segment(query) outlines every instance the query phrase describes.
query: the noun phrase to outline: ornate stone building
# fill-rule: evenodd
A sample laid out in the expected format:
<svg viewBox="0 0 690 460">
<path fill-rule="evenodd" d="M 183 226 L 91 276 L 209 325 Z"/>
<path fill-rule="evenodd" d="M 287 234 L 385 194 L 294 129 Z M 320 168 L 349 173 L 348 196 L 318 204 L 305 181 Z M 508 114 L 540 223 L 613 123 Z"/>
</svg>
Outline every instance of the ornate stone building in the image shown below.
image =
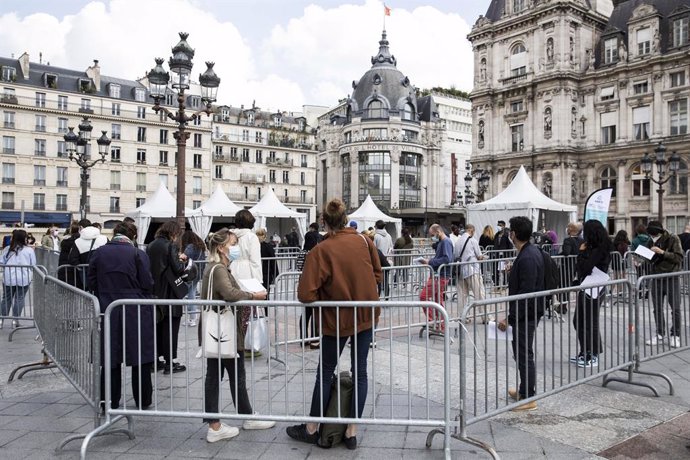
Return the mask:
<svg viewBox="0 0 690 460">
<path fill-rule="evenodd" d="M 521 164 L 526 167 L 536 185 L 555 200 L 579 205 L 581 215 L 586 197 L 597 188 L 612 186 L 615 191 L 609 216 L 609 231 L 624 229 L 631 231 L 635 225 L 657 215 L 658 201 L 655 184 L 645 178 L 639 161 L 662 141 L 668 150 L 666 160 L 674 150 L 681 156 L 680 173 L 665 185 L 664 206 L 665 225 L 672 231 L 681 233 L 689 212 L 687 165 L 690 158 L 688 130 L 689 62 L 690 36 L 689 32 L 690 0 L 492 0 L 485 16 L 480 16 L 469 35 L 475 54 L 475 84 L 472 94 L 474 131 L 472 166 L 490 170 L 491 183 L 485 198 L 495 195 L 511 181 Z"/>
</svg>

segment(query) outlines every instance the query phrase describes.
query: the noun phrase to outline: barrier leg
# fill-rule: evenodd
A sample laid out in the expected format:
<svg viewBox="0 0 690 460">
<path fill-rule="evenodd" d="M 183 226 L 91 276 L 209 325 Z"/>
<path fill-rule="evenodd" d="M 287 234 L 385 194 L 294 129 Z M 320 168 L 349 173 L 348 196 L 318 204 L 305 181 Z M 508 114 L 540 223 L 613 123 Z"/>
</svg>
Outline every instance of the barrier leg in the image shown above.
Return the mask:
<svg viewBox="0 0 690 460">
<path fill-rule="evenodd" d="M 669 384 L 669 394 L 674 396 L 674 388 L 672 380 L 664 374 L 652 372 L 642 371 L 631 365 L 627 370 L 627 378 L 619 378 L 607 376 L 604 376 L 602 386 L 605 387 L 611 382 L 615 382 L 648 388 L 653 392 L 656 397 L 659 397 L 659 393 L 653 385 L 647 383 L 635 381 L 632 376 L 635 374 L 646 375 L 654 377 L 658 377 L 663 379 Z"/>
<path fill-rule="evenodd" d="M 34 325 L 28 326 L 20 326 L 15 328 L 9 333 L 8 338 L 8 342 L 12 342 L 13 336 L 17 331 L 23 330 L 36 329 L 35 323 Z"/>
<path fill-rule="evenodd" d="M 493 447 L 483 441 L 467 436 L 464 429 L 451 435 L 451 437 L 465 443 L 479 448 L 487 452 L 494 460 L 500 460 L 500 457 Z M 446 428 L 436 428 L 427 434 L 426 445 L 427 448 L 431 448 L 434 436 L 438 434 L 445 435 L 446 431 Z M 445 449 L 445 458 L 450 460 L 451 456 L 450 447 Z"/>
<path fill-rule="evenodd" d="M 12 382 L 16 376 L 19 381 L 26 373 L 33 371 L 48 369 L 52 369 L 57 367 L 48 357 L 42 349 L 43 356 L 43 360 L 39 362 L 31 363 L 24 364 L 19 366 L 12 370 L 10 374 L 8 379 L 8 383 Z"/>
<path fill-rule="evenodd" d="M 90 442 L 95 437 L 114 434 L 124 434 L 128 436 L 130 440 L 134 440 L 135 436 L 133 430 L 133 421 L 131 417 L 127 416 L 117 416 L 86 434 L 75 435 L 65 438 L 56 449 L 56 452 L 60 451 L 70 442 L 84 438 L 80 450 L 80 459 L 85 460 Z M 124 418 L 127 419 L 128 424 L 127 428 L 112 429 L 114 423 Z"/>
</svg>

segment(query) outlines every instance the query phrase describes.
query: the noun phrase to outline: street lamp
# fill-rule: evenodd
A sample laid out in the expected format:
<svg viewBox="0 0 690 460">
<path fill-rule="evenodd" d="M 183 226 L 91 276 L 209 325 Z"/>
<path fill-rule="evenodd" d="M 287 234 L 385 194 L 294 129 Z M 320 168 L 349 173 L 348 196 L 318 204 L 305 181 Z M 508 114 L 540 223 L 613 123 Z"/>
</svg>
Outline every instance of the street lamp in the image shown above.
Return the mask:
<svg viewBox="0 0 690 460">
<path fill-rule="evenodd" d="M 465 205 L 471 204 L 475 196 L 471 186 L 472 185 L 473 177 L 470 171 L 470 166 L 467 162 L 466 169 L 467 172 L 464 178 L 465 186 Z"/>
<path fill-rule="evenodd" d="M 428 230 L 428 188 L 427 186 L 423 186 L 423 188 L 425 192 L 425 206 L 424 217 L 424 221 L 425 237 Z"/>
<path fill-rule="evenodd" d="M 664 185 L 671 179 L 675 177 L 680 165 L 680 157 L 674 150 L 669 160 L 665 160 L 666 147 L 660 142 L 654 151 L 655 155 L 654 159 L 650 157 L 649 152 L 645 154 L 641 161 L 641 169 L 647 179 L 658 185 L 657 194 L 658 192 L 658 220 L 663 224 L 663 203 Z M 652 175 L 653 163 L 657 166 L 658 179 L 654 179 Z M 666 167 L 668 164 L 668 177 Z"/>
<path fill-rule="evenodd" d="M 213 70 L 214 62 L 206 62 L 207 68 L 205 72 L 199 75 L 199 82 L 201 86 L 201 98 L 205 108 L 186 116 L 185 90 L 190 88 L 190 77 L 193 66 L 192 58 L 195 52 L 186 41 L 189 34 L 180 32 L 180 42 L 172 48 L 172 55 L 168 62 L 172 76 L 163 68 L 164 58 L 155 58 L 156 65 L 148 74 L 150 96 L 154 99 L 153 110 L 157 113 L 162 110 L 167 117 L 178 124 L 178 130 L 173 133 L 177 143 L 177 181 L 176 204 L 176 218 L 179 224 L 183 229 L 185 224 L 184 207 L 185 202 L 186 144 L 190 134 L 187 130 L 187 124 L 204 114 L 209 115 L 213 113 L 212 104 L 216 99 L 220 79 Z M 160 105 L 161 99 L 165 97 L 169 82 L 173 89 L 178 90 L 178 108 L 175 113 Z"/>
<path fill-rule="evenodd" d="M 78 135 L 74 133 L 74 127 L 68 127 L 68 133 L 63 136 L 65 143 L 65 147 L 71 161 L 75 161 L 81 169 L 80 178 L 81 187 L 80 206 L 80 218 L 85 220 L 86 216 L 87 187 L 89 180 L 91 168 L 100 162 L 105 162 L 111 140 L 106 135 L 107 131 L 102 131 L 101 137 L 97 140 L 98 150 L 100 158 L 92 160 L 88 147 L 91 141 L 91 134 L 93 127 L 89 119 L 85 116 L 82 121 L 78 126 L 79 131 Z"/>
</svg>

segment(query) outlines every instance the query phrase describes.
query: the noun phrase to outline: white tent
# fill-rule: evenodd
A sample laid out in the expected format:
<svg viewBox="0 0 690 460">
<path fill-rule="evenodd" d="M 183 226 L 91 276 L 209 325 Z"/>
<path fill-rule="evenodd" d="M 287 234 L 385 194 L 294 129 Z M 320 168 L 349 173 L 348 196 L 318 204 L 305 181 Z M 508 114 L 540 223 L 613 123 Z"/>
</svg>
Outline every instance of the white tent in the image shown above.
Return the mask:
<svg viewBox="0 0 690 460">
<path fill-rule="evenodd" d="M 146 201 L 143 205 L 136 209 L 125 213 L 125 216 L 133 218 L 138 231 L 137 240 L 138 245 L 144 244 L 147 233 L 152 219 L 174 219 L 176 216 L 176 201 L 162 181 L 157 190 Z"/>
<path fill-rule="evenodd" d="M 192 211 L 186 213 L 189 220 L 191 229 L 204 240 L 210 231 L 212 223 L 215 217 L 234 217 L 238 210 L 243 209 L 230 200 L 222 189 L 219 183 L 216 189 L 210 197 L 198 208 Z"/>
<path fill-rule="evenodd" d="M 402 223 L 402 219 L 392 217 L 384 214 L 376 205 L 369 194 L 366 199 L 358 209 L 348 216 L 348 219 L 356 221 L 358 225 L 358 231 L 362 231 L 374 226 L 377 221 L 381 220 L 387 223 L 394 225 L 395 232 L 389 232 L 394 240 L 401 235 Z"/>
<path fill-rule="evenodd" d="M 485 225 L 495 226 L 500 219 L 507 223 L 512 216 L 526 216 L 532 220 L 535 232 L 539 223 L 540 213 L 543 218 L 542 222 L 547 230 L 554 230 L 562 239 L 568 222 L 577 221 L 577 207 L 557 202 L 543 194 L 532 182 L 522 165 L 515 177 L 505 190 L 489 200 L 468 206 L 468 212 L 467 221 L 477 228 L 476 234 L 480 235 Z"/>
<path fill-rule="evenodd" d="M 307 214 L 297 212 L 287 208 L 278 198 L 270 187 L 267 192 L 257 204 L 249 210 L 256 219 L 254 229 L 266 228 L 269 235 L 275 232 L 282 236 L 288 233 L 290 219 L 294 219 L 297 225 L 298 232 L 301 244 L 304 240 L 307 226 Z"/>
</svg>

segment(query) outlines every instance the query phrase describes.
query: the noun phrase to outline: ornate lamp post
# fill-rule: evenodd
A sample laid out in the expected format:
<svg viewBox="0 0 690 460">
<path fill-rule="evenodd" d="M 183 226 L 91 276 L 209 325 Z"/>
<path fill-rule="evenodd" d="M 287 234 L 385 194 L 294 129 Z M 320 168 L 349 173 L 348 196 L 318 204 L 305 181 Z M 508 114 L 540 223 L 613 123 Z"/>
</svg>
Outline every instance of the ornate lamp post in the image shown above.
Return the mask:
<svg viewBox="0 0 690 460">
<path fill-rule="evenodd" d="M 472 204 L 473 201 L 475 197 L 474 191 L 473 193 L 472 189 L 472 185 L 473 177 L 470 171 L 470 166 L 467 162 L 466 169 L 467 172 L 464 178 L 465 186 L 465 205 Z"/>
<path fill-rule="evenodd" d="M 201 99 L 206 107 L 190 115 L 186 114 L 185 90 L 189 88 L 191 71 L 193 66 L 192 59 L 195 52 L 186 41 L 188 34 L 180 32 L 180 42 L 172 48 L 172 55 L 168 62 L 170 69 L 173 74 L 172 81 L 169 74 L 162 66 L 164 59 L 160 58 L 155 59 L 156 65 L 148 74 L 150 95 L 154 100 L 153 110 L 157 113 L 162 110 L 167 117 L 178 124 L 178 129 L 173 133 L 177 143 L 177 181 L 176 204 L 176 218 L 181 227 L 185 226 L 184 206 L 185 202 L 186 168 L 186 142 L 190 135 L 187 129 L 188 122 L 195 120 L 203 114 L 209 115 L 213 113 L 212 104 L 216 99 L 220 79 L 213 70 L 214 62 L 206 62 L 207 68 L 205 72 L 199 76 L 199 82 L 201 86 Z M 178 108 L 176 112 L 171 111 L 159 104 L 165 96 L 169 81 L 172 88 L 178 90 Z"/>
<path fill-rule="evenodd" d="M 466 169 L 467 173 L 465 177 L 466 189 L 471 190 L 471 186 L 473 178 L 477 177 L 477 192 L 476 197 L 483 201 L 484 201 L 484 195 L 488 189 L 491 177 L 490 173 L 488 170 L 477 168 L 472 172 L 470 163 L 466 163 Z M 473 199 L 475 197 L 473 193 L 472 195 Z"/>
<path fill-rule="evenodd" d="M 666 148 L 660 141 L 658 145 L 654 150 L 655 156 L 653 160 L 647 152 L 641 161 L 641 168 L 647 179 L 658 185 L 657 194 L 658 192 L 658 219 L 664 226 L 663 219 L 663 203 L 664 185 L 671 179 L 676 176 L 678 170 L 680 165 L 680 156 L 674 151 L 669 160 L 665 159 Z M 652 163 L 655 163 L 657 167 L 658 179 L 655 179 L 652 175 Z M 668 176 L 666 169 L 668 164 Z"/>
<path fill-rule="evenodd" d="M 427 186 L 423 186 L 423 188 L 425 192 L 425 200 L 424 221 L 424 232 L 425 230 L 424 236 L 427 236 L 428 228 L 428 188 Z"/>
<path fill-rule="evenodd" d="M 69 127 L 68 133 L 63 136 L 66 144 L 66 150 L 69 155 L 69 159 L 76 162 L 81 169 L 80 178 L 81 187 L 80 206 L 80 219 L 86 218 L 86 214 L 87 188 L 90 176 L 90 169 L 100 162 L 105 162 L 111 140 L 106 135 L 106 131 L 102 131 L 102 136 L 97 141 L 100 158 L 92 160 L 88 147 L 91 141 L 91 134 L 93 127 L 89 119 L 85 116 L 82 121 L 78 126 L 79 131 L 78 135 L 74 133 L 74 127 Z"/>
</svg>

